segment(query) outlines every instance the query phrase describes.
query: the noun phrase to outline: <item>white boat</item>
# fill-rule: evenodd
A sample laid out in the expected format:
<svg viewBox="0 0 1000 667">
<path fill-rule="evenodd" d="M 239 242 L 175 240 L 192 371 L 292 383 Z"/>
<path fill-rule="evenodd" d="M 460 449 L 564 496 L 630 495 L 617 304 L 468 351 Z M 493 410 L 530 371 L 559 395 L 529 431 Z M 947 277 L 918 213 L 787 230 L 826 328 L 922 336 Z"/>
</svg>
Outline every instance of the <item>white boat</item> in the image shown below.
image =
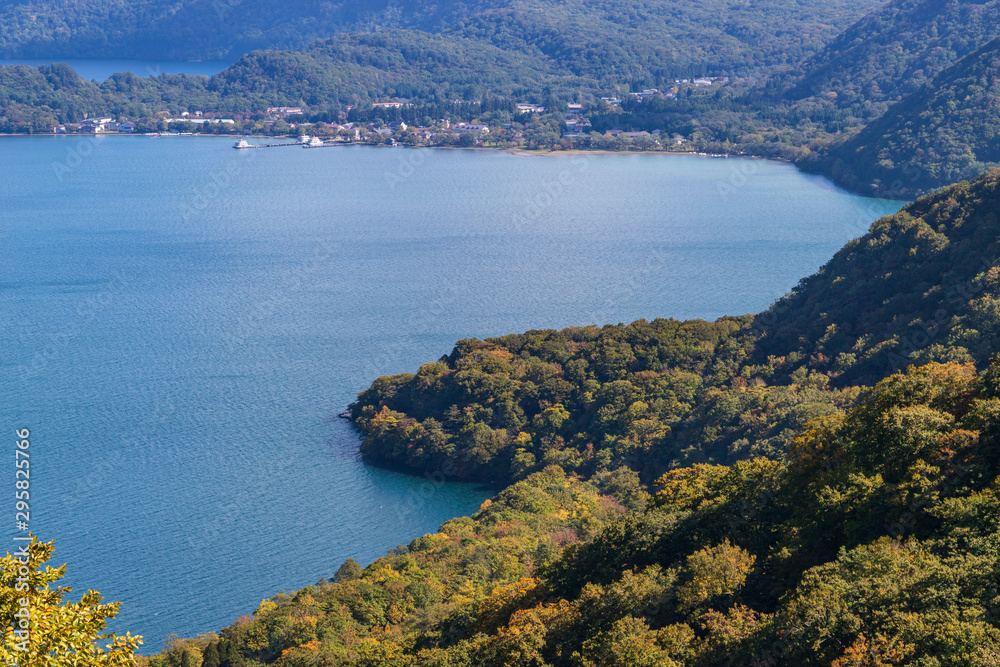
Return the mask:
<svg viewBox="0 0 1000 667">
<path fill-rule="evenodd" d="M 235 143 L 233 147 L 237 149 L 249 148 L 252 145 L 244 139 L 241 139 Z"/>
</svg>

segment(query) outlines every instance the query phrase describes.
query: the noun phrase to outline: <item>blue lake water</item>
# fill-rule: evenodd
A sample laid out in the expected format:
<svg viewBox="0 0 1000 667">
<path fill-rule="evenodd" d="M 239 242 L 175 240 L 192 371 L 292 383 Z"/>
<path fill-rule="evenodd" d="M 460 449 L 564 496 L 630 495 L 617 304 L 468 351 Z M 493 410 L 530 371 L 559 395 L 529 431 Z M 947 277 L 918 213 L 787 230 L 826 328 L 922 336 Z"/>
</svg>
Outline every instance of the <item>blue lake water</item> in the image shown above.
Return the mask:
<svg viewBox="0 0 1000 667">
<path fill-rule="evenodd" d="M 31 66 L 50 65 L 56 62 L 68 63 L 83 79 L 103 81 L 115 73 L 130 71 L 139 76 L 156 76 L 162 73 L 171 74 L 213 75 L 227 68 L 231 63 L 220 61 L 200 61 L 196 62 L 176 61 L 105 60 L 92 59 L 0 59 L 0 65 L 26 65 Z"/>
<path fill-rule="evenodd" d="M 706 318 L 760 311 L 899 203 L 855 197 L 782 163 L 662 156 L 517 156 L 500 152 L 363 148 L 232 150 L 232 140 L 194 137 L 0 138 L 0 424 L 12 448 L 14 428 L 32 429 L 32 530 L 56 543 L 56 555 L 77 593 L 91 586 L 124 606 L 113 628 L 146 636 L 145 652 L 157 651 L 168 632 L 188 636 L 220 628 L 279 590 L 293 590 L 331 575 L 348 556 L 365 563 L 457 516 L 472 513 L 491 492 L 475 485 L 436 482 L 366 467 L 357 457 L 358 437 L 337 414 L 378 375 L 411 370 L 448 352 L 455 340 L 527 330 L 658 317 Z"/>
</svg>

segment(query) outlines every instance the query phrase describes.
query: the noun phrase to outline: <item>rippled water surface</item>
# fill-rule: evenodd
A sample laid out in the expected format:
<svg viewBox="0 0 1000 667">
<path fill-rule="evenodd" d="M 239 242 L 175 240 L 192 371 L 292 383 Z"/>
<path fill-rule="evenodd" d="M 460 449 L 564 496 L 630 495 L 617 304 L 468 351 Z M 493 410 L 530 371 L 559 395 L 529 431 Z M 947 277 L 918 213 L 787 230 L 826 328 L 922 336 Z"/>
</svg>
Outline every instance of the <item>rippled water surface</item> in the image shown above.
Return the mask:
<svg viewBox="0 0 1000 667">
<path fill-rule="evenodd" d="M 336 414 L 378 375 L 411 370 L 448 352 L 455 340 L 543 328 L 659 317 L 706 318 L 760 311 L 897 203 L 856 198 L 782 163 L 658 156 L 521 157 L 498 152 L 361 148 L 233 150 L 229 139 L 174 137 L 0 138 L 0 421 L 12 449 L 14 427 L 32 429 L 32 530 L 55 541 L 57 560 L 69 563 L 68 583 L 125 603 L 114 629 L 146 635 L 146 652 L 158 649 L 167 633 L 189 635 L 221 628 L 278 590 L 292 590 L 330 576 L 348 556 L 366 562 L 479 506 L 490 491 L 474 485 L 436 483 L 364 466 L 357 457 L 358 438 Z"/>
</svg>

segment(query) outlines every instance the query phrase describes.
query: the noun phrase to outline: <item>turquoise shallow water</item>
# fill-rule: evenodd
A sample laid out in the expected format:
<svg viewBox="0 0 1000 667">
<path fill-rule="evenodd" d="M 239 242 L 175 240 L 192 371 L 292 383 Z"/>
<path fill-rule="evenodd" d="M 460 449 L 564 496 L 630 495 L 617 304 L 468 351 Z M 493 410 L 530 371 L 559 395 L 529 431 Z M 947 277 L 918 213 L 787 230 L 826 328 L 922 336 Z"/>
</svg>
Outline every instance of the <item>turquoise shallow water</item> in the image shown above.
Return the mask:
<svg viewBox="0 0 1000 667">
<path fill-rule="evenodd" d="M 69 583 L 125 603 L 114 629 L 146 635 L 146 652 L 157 650 L 168 632 L 189 636 L 224 626 L 278 590 L 292 590 L 331 575 L 347 556 L 366 562 L 479 506 L 490 491 L 474 485 L 444 484 L 365 467 L 357 458 L 358 438 L 336 414 L 379 374 L 409 371 L 448 352 L 458 338 L 665 316 L 706 318 L 760 311 L 897 203 L 856 198 L 787 165 L 767 162 L 656 156 L 521 157 L 494 152 L 352 148 L 234 151 L 228 139 L 170 137 L 0 138 L 0 429 L 32 429 L 32 530 L 56 543 L 58 561 L 69 563 Z"/>
</svg>

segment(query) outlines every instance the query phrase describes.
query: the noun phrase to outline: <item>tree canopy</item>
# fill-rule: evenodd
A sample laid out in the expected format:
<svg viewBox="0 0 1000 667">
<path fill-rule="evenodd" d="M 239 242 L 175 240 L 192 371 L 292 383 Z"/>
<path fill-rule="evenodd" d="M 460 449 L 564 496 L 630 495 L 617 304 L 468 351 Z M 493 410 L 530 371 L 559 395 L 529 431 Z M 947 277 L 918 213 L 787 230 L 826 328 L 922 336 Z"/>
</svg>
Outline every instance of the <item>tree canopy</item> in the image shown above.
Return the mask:
<svg viewBox="0 0 1000 667">
<path fill-rule="evenodd" d="M 117 615 L 120 603 L 102 603 L 103 598 L 97 591 L 89 590 L 76 603 L 65 599 L 71 588 L 56 584 L 64 575 L 66 566 L 52 567 L 44 564 L 51 559 L 54 547 L 52 542 L 44 543 L 34 537 L 22 547 L 0 559 L 0 663 L 22 667 L 108 667 L 133 665 L 134 652 L 141 643 L 141 637 L 119 636 L 106 631 L 107 621 Z"/>
</svg>

